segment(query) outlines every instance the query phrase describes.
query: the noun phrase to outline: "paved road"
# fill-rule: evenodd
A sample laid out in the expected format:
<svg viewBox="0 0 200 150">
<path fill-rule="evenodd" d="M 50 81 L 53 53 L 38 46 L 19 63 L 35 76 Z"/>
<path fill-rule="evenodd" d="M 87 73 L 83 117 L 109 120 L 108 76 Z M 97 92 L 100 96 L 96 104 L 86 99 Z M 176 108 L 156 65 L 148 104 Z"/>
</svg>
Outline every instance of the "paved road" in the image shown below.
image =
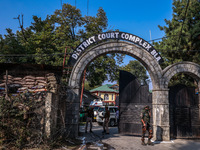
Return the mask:
<svg viewBox="0 0 200 150">
<path fill-rule="evenodd" d="M 129 135 L 122 135 L 118 134 L 118 130 L 117 127 L 109 127 L 110 133 L 109 135 L 102 135 L 102 126 L 100 126 L 96 123 L 93 123 L 93 133 L 87 132 L 89 133 L 84 133 L 84 126 L 80 126 L 80 132 L 83 134 L 79 137 L 83 139 L 84 139 L 85 143 L 78 149 L 83 150 L 102 150 L 106 149 L 111 150 L 157 150 L 200 150 L 200 140 L 185 140 L 177 139 L 169 141 L 158 142 L 154 142 L 154 146 L 142 146 L 141 143 L 141 137 Z"/>
</svg>

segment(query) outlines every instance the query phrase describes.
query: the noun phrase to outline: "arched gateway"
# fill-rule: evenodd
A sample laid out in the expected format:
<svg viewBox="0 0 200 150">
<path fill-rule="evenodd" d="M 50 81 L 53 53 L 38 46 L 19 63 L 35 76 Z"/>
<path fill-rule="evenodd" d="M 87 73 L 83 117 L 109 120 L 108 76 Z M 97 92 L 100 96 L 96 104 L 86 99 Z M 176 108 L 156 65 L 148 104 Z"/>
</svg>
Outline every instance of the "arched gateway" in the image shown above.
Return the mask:
<svg viewBox="0 0 200 150">
<path fill-rule="evenodd" d="M 135 58 L 143 64 L 149 73 L 152 80 L 153 89 L 152 92 L 152 102 L 153 116 L 153 120 L 154 140 L 170 140 L 169 112 L 168 87 L 168 81 L 170 77 L 171 70 L 175 67 L 173 66 L 168 69 L 162 70 L 159 64 L 163 62 L 162 58 L 152 45 L 147 42 L 141 38 L 137 36 L 128 33 L 120 32 L 106 32 L 91 37 L 81 43 L 75 50 L 72 54 L 69 61 L 69 65 L 73 66 L 68 85 L 72 94 L 73 93 L 77 96 L 70 97 L 69 95 L 68 101 L 69 103 L 73 102 L 74 110 L 73 112 L 68 112 L 66 115 L 66 124 L 70 126 L 73 124 L 74 132 L 70 132 L 75 136 L 78 135 L 78 118 L 80 99 L 79 97 L 81 88 L 81 77 L 84 70 L 91 61 L 100 56 L 109 53 L 121 53 L 129 55 Z M 193 72 L 197 76 L 200 78 L 199 73 Z M 199 65 L 196 69 L 200 72 L 200 68 Z M 73 119 L 68 119 L 72 117 Z M 72 115 L 69 117 L 67 116 Z"/>
</svg>

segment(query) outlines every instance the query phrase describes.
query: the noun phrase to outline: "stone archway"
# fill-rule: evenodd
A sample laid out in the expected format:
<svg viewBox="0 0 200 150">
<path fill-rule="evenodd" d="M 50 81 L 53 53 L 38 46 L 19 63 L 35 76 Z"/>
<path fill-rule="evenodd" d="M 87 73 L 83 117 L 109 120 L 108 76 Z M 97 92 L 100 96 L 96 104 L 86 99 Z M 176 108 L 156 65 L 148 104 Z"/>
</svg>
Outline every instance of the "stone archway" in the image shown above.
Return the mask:
<svg viewBox="0 0 200 150">
<path fill-rule="evenodd" d="M 158 122 L 157 122 L 159 118 L 161 117 L 155 113 L 161 112 L 160 109 L 168 109 L 168 104 L 167 107 L 161 102 L 160 104 L 159 98 L 160 100 L 159 93 L 164 91 L 161 89 L 162 85 L 160 85 L 160 81 L 162 77 L 162 70 L 159 64 L 152 55 L 150 55 L 147 51 L 140 47 L 134 44 L 128 42 L 120 41 L 113 41 L 109 42 L 104 42 L 96 46 L 91 48 L 82 54 L 75 64 L 72 71 L 69 82 L 69 87 L 73 90 L 74 94 L 75 92 L 78 96 L 80 92 L 80 84 L 82 73 L 89 63 L 97 57 L 108 53 L 124 53 L 128 55 L 132 56 L 141 62 L 146 68 L 149 73 L 152 80 L 153 89 L 153 114 L 154 122 L 153 120 L 154 133 L 155 131 L 154 138 L 155 136 L 157 140 L 169 140 L 169 134 L 168 136 L 169 130 L 169 122 L 167 118 L 167 114 L 162 114 L 163 117 L 164 115 L 165 121 L 163 118 L 163 122 L 157 126 Z M 78 99 L 74 101 L 78 104 L 76 105 L 79 106 L 79 97 L 76 98 Z M 162 131 L 159 130 L 162 129 Z"/>
<path fill-rule="evenodd" d="M 168 89 L 168 85 L 171 78 L 175 75 L 179 73 L 183 73 L 187 74 L 192 77 L 193 77 L 193 78 L 198 84 L 198 89 L 200 89 L 200 65 L 196 64 L 197 63 L 190 62 L 184 61 L 186 62 L 179 62 L 171 65 L 167 67 L 163 70 L 163 76 L 161 85 L 163 85 L 163 88 Z M 167 104 L 169 101 L 169 91 L 167 90 L 165 94 L 165 99 Z M 200 104 L 200 98 L 200 94 L 198 95 L 199 97 L 199 104 Z M 170 114 L 168 111 L 168 115 L 170 116 Z M 200 105 L 199 106 L 196 107 L 199 107 L 200 109 Z M 200 112 L 200 110 L 199 108 L 199 112 Z M 200 117 L 200 115 L 199 113 L 199 117 Z M 170 121 L 172 121 L 171 118 Z"/>
<path fill-rule="evenodd" d="M 184 73 L 188 74 L 193 77 L 196 81 L 199 81 L 200 79 L 200 65 L 199 65 L 195 63 L 191 62 L 184 61 L 186 62 L 180 62 L 169 66 L 163 70 L 163 83 L 162 83 L 165 88 L 168 88 L 168 84 L 171 78 L 176 74 L 180 73 Z"/>
<path fill-rule="evenodd" d="M 75 137 L 78 136 L 78 120 L 80 101 L 80 93 L 81 77 L 84 70 L 91 61 L 100 56 L 109 53 L 123 53 L 131 56 L 135 58 L 143 64 L 149 73 L 152 80 L 153 89 L 152 92 L 152 104 L 153 120 L 154 140 L 170 140 L 169 110 L 168 89 L 168 83 L 172 76 L 179 72 L 185 72 L 190 73 L 196 77 L 196 79 L 200 79 L 200 66 L 194 63 L 188 62 L 184 62 L 175 64 L 168 67 L 162 70 L 159 64 L 161 59 L 161 57 L 151 45 L 137 36 L 131 34 L 120 32 L 116 32 L 112 33 L 103 33 L 96 36 L 93 36 L 82 42 L 76 49 L 71 56 L 71 59 L 73 56 L 73 68 L 70 77 L 68 85 L 69 89 L 67 94 L 70 95 L 67 100 L 68 103 L 73 103 L 73 106 L 68 106 L 73 108 L 69 110 L 66 110 L 66 128 L 72 130 L 71 137 Z M 96 46 L 91 47 L 91 44 L 95 42 Z M 97 39 L 104 39 L 98 43 L 97 43 Z M 107 42 L 103 41 L 107 38 L 108 40 Z M 121 36 L 121 39 L 118 37 Z"/>
</svg>

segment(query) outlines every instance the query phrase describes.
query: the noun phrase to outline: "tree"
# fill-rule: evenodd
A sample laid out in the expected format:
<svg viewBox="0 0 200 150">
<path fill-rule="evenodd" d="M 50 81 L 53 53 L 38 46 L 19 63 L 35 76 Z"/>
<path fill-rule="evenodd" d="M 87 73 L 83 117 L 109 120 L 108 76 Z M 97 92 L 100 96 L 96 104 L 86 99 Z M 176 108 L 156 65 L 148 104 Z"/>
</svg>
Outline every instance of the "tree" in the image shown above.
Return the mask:
<svg viewBox="0 0 200 150">
<path fill-rule="evenodd" d="M 32 53 L 38 56 L 36 57 L 35 58 L 35 63 L 39 64 L 43 64 L 54 65 L 57 61 L 54 56 L 55 55 L 52 55 L 57 53 L 57 49 L 55 43 L 54 44 L 55 38 L 55 32 L 54 34 L 55 27 L 54 23 L 51 19 L 50 16 L 47 16 L 45 20 L 42 21 L 41 18 L 36 17 L 38 16 L 33 16 L 33 19 L 34 21 L 30 27 L 32 34 L 28 39 L 27 47 L 31 48 L 30 51 L 34 52 Z"/>
<path fill-rule="evenodd" d="M 45 64 L 58 66 L 62 65 L 63 59 L 64 54 L 60 55 L 58 54 L 64 53 L 66 45 L 73 49 L 80 43 L 79 36 L 77 36 L 76 28 L 79 27 L 81 28 L 83 24 L 81 15 L 80 10 L 68 4 L 64 4 L 61 10 L 56 10 L 54 14 L 50 16 L 49 15 L 43 20 L 39 17 L 33 15 L 33 21 L 31 26 L 26 28 L 22 31 L 18 31 L 14 34 L 11 29 L 7 29 L 8 35 L 5 35 L 4 39 L 1 35 L 0 42 L 0 50 L 1 54 L 25 54 L 26 56 L 21 59 L 17 59 L 9 56 L 9 62 L 16 63 L 24 62 L 29 63 Z M 7 60 L 8 58 L 1 59 L 1 62 L 8 62 Z M 24 35 L 27 38 L 24 41 Z"/>
<path fill-rule="evenodd" d="M 6 31 L 7 29 L 7 36 L 6 34 L 4 39 L 0 34 L 0 53 L 5 55 L 8 54 L 21 54 L 25 52 L 23 51 L 25 51 L 23 47 L 20 43 L 19 41 L 19 37 L 15 34 L 13 33 L 11 29 L 7 28 Z M 6 63 L 15 62 L 23 62 L 23 59 L 19 57 L 1 57 L 0 62 L 8 62 Z"/>
<path fill-rule="evenodd" d="M 96 86 L 100 86 L 106 80 L 107 80 L 112 82 L 118 80 L 119 77 L 118 72 L 118 65 L 116 65 L 116 61 L 115 56 L 116 55 L 109 54 L 99 57 L 94 61 L 92 61 L 87 69 L 87 74 L 86 76 L 87 80 L 89 83 L 90 88 L 94 88 Z"/>
<path fill-rule="evenodd" d="M 102 85 L 102 83 L 106 80 L 113 82 L 114 81 L 118 80 L 119 77 L 118 72 L 118 67 L 117 63 L 119 64 L 123 63 L 124 54 L 115 53 L 111 53 L 113 54 L 107 54 L 103 56 L 101 56 L 91 62 L 88 67 L 87 71 L 87 75 L 86 77 L 90 88 L 94 88 L 94 87 Z M 108 20 L 105 11 L 100 7 L 97 12 L 96 17 L 94 16 L 85 16 L 84 19 L 83 17 L 85 30 L 81 29 L 79 33 L 80 33 L 81 37 L 85 38 L 85 39 L 91 36 L 105 31 L 106 29 L 107 31 L 108 24 Z"/>
<path fill-rule="evenodd" d="M 54 15 L 47 15 L 46 19 L 43 20 L 39 17 L 33 15 L 33 20 L 32 25 L 24 29 L 20 22 L 21 32 L 20 30 L 15 35 L 10 28 L 7 30 L 8 34 L 4 38 L 0 35 L 0 50 L 1 54 L 24 54 L 26 57 L 14 57 L 4 58 L 0 60 L 1 62 L 24 63 L 29 63 L 44 64 L 58 66 L 62 65 L 65 49 L 68 46 L 68 53 L 74 49 L 84 40 L 93 35 L 103 32 L 107 29 L 108 24 L 108 20 L 105 12 L 103 8 L 99 8 L 96 16 L 82 16 L 81 11 L 75 7 L 68 4 L 63 4 L 62 9 L 55 10 Z M 116 62 L 122 63 L 123 59 L 123 55 L 117 54 L 108 54 L 105 56 L 103 56 L 93 61 L 89 67 L 88 65 L 88 81 L 90 85 L 95 86 L 94 84 L 100 85 L 108 78 L 113 81 L 116 77 L 116 72 L 117 67 Z M 98 73 L 98 82 L 93 80 L 97 78 L 96 76 Z M 98 69 L 93 70 L 94 66 Z"/>
<path fill-rule="evenodd" d="M 200 13 L 199 15 L 200 7 L 200 2 L 197 0 L 174 0 L 173 3 L 173 16 L 172 20 L 166 20 L 165 18 L 165 22 L 167 26 L 161 27 L 163 26 L 159 26 L 160 30 L 165 32 L 165 38 L 161 41 L 157 43 L 155 43 L 155 47 L 160 51 L 165 61 L 162 66 L 165 67 L 171 64 L 182 61 L 191 61 L 196 63 L 200 63 L 200 54 L 198 50 L 200 49 L 200 40 L 197 38 L 200 34 Z"/>
<path fill-rule="evenodd" d="M 143 65 L 141 65 L 139 61 L 135 60 L 134 61 L 130 61 L 129 64 L 128 64 L 125 66 L 120 67 L 120 69 L 131 73 L 137 77 L 141 84 L 147 84 L 149 80 L 148 80 L 149 78 L 147 74 L 147 72 L 145 68 L 144 69 Z"/>
<path fill-rule="evenodd" d="M 166 26 L 159 26 L 160 30 L 165 32 L 165 37 L 162 41 L 155 43 L 155 48 L 159 50 L 161 54 L 164 59 L 164 63 L 162 65 L 163 68 L 171 64 L 183 61 L 191 61 L 200 64 L 200 39 L 198 38 L 200 34 L 200 27 L 199 29 L 200 23 L 200 2 L 197 0 L 174 0 L 173 3 L 173 16 L 172 20 L 167 20 L 165 19 Z M 170 85 L 174 85 L 176 83 L 180 83 L 188 85 L 191 85 L 192 80 L 191 82 L 191 77 L 187 76 L 187 77 L 182 74 L 183 75 L 177 76 L 177 75 L 170 81 Z M 175 81 L 179 79 L 179 82 Z"/>
<path fill-rule="evenodd" d="M 106 30 L 108 26 L 108 20 L 105 12 L 101 6 L 98 10 L 98 14 L 97 12 L 96 17 L 94 16 L 86 16 L 83 18 L 84 24 L 85 29 L 80 30 L 81 37 L 83 38 L 87 38 L 91 36 L 102 32 Z"/>
</svg>

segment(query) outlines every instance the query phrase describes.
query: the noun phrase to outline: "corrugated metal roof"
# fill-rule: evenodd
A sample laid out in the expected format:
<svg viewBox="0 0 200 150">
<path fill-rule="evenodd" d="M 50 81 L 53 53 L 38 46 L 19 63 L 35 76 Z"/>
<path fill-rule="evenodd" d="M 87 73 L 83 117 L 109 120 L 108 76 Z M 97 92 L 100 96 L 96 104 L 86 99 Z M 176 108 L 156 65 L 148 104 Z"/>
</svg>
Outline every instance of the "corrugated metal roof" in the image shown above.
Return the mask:
<svg viewBox="0 0 200 150">
<path fill-rule="evenodd" d="M 103 85 L 94 89 L 90 90 L 90 92 L 100 91 L 103 92 L 113 92 L 118 93 L 118 91 L 110 88 L 112 85 L 108 84 L 104 85 Z"/>
</svg>

